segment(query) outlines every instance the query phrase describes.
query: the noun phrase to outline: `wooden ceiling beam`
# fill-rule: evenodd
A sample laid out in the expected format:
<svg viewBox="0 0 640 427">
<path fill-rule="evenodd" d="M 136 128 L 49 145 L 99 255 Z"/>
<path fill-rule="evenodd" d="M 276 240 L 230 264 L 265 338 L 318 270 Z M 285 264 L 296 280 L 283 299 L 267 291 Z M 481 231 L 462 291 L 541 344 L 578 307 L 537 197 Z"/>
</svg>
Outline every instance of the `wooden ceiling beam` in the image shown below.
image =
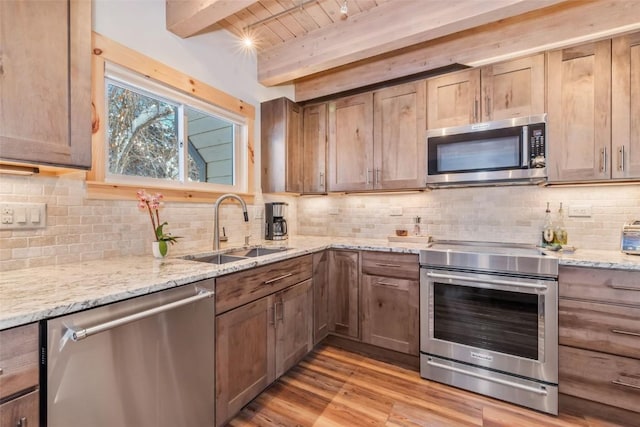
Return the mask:
<svg viewBox="0 0 640 427">
<path fill-rule="evenodd" d="M 187 38 L 194 35 L 220 21 L 253 4 L 257 0 L 166 0 L 166 29 L 183 38 Z"/>
<path fill-rule="evenodd" d="M 511 58 L 578 44 L 640 29 L 640 9 L 635 1 L 615 0 L 597 0 L 593 1 L 572 1 L 479 27 L 400 50 L 392 54 L 383 55 L 295 81 L 295 100 L 299 102 L 326 96 L 393 79 L 420 73 L 457 63 L 476 66 L 497 62 Z"/>
<path fill-rule="evenodd" d="M 427 1 L 389 1 L 367 11 L 336 22 L 331 25 L 258 53 L 258 79 L 261 84 L 269 86 L 290 82 L 296 79 L 423 42 L 562 2 L 566 0 L 461 0 L 457 1 L 445 0 L 431 0 Z"/>
</svg>

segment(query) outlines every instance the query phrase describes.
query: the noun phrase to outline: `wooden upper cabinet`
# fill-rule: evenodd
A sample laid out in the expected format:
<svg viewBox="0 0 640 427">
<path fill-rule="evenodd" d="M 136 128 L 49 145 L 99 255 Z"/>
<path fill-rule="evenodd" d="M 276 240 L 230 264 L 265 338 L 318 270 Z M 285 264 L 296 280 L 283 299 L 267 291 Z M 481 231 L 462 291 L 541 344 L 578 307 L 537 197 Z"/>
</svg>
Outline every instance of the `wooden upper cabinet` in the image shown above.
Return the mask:
<svg viewBox="0 0 640 427">
<path fill-rule="evenodd" d="M 484 67 L 481 70 L 482 101 L 481 108 L 483 121 L 499 120 L 545 113 L 545 57 L 543 53 L 536 55 Z"/>
<path fill-rule="evenodd" d="M 506 119 L 545 113 L 545 60 L 544 53 L 532 56 L 508 61 L 475 69 L 471 69 L 444 75 L 427 80 L 428 112 L 428 121 L 427 125 L 429 129 L 464 125 L 479 122 Z"/>
<path fill-rule="evenodd" d="M 612 177 L 618 179 L 640 178 L 640 32 L 613 39 L 612 44 L 612 161 Z"/>
<path fill-rule="evenodd" d="M 426 90 L 424 80 L 392 87 L 374 92 L 374 188 L 380 190 L 420 188 L 425 186 L 426 162 L 425 132 L 426 128 Z"/>
<path fill-rule="evenodd" d="M 301 193 L 303 189 L 302 177 L 303 173 L 303 150 L 302 111 L 301 107 L 292 101 L 284 97 L 261 103 L 261 162 L 262 166 L 261 181 L 263 192 L 288 192 Z"/>
<path fill-rule="evenodd" d="M 611 40 L 606 40 L 576 47 L 548 52 L 548 113 L 547 138 L 549 149 L 549 159 L 548 172 L 550 181 L 607 180 L 611 175 Z"/>
<path fill-rule="evenodd" d="M 91 2 L 80 0 L 53 0 L 49 1 L 0 1 L 0 156 L 1 160 L 88 169 L 91 165 Z"/>
<path fill-rule="evenodd" d="M 326 176 L 327 126 L 327 104 L 317 104 L 319 105 L 305 106 L 303 109 L 303 193 L 307 194 L 322 193 L 327 193 Z"/>
<path fill-rule="evenodd" d="M 328 106 L 329 126 L 328 152 L 329 156 L 329 175 L 328 190 L 333 191 L 349 191 L 369 190 L 373 189 L 373 93 L 365 93 L 329 102 Z"/>
<path fill-rule="evenodd" d="M 480 69 L 470 69 L 448 74 L 427 80 L 427 95 L 428 99 L 427 128 L 432 129 L 463 125 L 480 121 Z"/>
</svg>

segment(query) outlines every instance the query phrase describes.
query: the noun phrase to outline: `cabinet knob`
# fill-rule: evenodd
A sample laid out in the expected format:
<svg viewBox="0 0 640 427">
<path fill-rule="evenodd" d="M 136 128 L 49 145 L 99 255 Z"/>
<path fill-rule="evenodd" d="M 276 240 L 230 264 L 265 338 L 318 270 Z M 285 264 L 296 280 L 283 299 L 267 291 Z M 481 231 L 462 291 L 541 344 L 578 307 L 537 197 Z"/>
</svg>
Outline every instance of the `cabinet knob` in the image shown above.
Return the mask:
<svg viewBox="0 0 640 427">
<path fill-rule="evenodd" d="M 16 427 L 27 427 L 28 425 L 27 418 L 25 417 L 21 417 L 18 421 L 16 425 Z"/>
</svg>

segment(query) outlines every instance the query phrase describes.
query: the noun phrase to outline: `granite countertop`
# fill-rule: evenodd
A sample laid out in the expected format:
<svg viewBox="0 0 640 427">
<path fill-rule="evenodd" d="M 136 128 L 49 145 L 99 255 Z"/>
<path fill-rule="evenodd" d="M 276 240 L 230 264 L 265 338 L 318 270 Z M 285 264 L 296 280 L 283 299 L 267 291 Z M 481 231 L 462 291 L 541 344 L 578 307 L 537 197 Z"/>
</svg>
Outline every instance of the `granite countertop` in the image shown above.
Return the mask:
<svg viewBox="0 0 640 427">
<path fill-rule="evenodd" d="M 182 259 L 181 254 L 160 260 L 148 256 L 115 258 L 54 266 L 50 266 L 3 272 L 0 276 L 0 330 L 48 318 L 66 314 L 166 289 L 200 280 L 211 278 L 330 248 L 361 250 L 370 250 L 417 254 L 426 243 L 390 242 L 385 239 L 366 239 L 302 236 L 290 237 L 287 243 L 289 250 L 274 254 L 221 265 L 217 265 Z M 613 251 L 579 250 L 572 254 L 549 252 L 548 255 L 558 257 L 560 265 L 568 265 L 640 271 L 640 258 Z M 282 243 L 272 242 L 276 246 Z"/>
</svg>

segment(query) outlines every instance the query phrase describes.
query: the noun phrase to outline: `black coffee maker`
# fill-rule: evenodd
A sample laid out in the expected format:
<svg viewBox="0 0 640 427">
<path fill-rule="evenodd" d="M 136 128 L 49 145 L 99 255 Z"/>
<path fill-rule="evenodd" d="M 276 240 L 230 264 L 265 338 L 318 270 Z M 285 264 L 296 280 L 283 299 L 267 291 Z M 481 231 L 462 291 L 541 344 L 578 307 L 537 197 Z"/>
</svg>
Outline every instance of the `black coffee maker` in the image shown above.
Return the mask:
<svg viewBox="0 0 640 427">
<path fill-rule="evenodd" d="M 281 202 L 275 202 L 271 203 L 265 203 L 265 240 L 287 240 L 287 224 L 284 217 L 286 209 L 287 203 Z"/>
</svg>

